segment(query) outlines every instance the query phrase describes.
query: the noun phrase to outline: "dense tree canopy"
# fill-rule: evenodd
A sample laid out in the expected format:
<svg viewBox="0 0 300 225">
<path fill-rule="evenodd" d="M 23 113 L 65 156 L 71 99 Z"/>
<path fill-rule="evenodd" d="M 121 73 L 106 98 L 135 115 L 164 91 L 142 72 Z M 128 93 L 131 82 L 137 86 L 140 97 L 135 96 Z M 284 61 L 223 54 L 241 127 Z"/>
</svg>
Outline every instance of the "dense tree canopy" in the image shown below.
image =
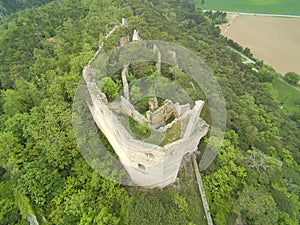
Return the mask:
<svg viewBox="0 0 300 225">
<path fill-rule="evenodd" d="M 297 85 L 300 80 L 300 75 L 295 72 L 289 72 L 284 75 L 284 79 L 288 82 L 294 85 Z"/>
<path fill-rule="evenodd" d="M 47 3 L 53 1 L 51 0 L 25 0 L 19 1 L 21 0 L 0 0 L 0 19 L 2 19 L 2 17 L 26 8 L 29 8 L 33 6 L 39 6 Z"/>
</svg>

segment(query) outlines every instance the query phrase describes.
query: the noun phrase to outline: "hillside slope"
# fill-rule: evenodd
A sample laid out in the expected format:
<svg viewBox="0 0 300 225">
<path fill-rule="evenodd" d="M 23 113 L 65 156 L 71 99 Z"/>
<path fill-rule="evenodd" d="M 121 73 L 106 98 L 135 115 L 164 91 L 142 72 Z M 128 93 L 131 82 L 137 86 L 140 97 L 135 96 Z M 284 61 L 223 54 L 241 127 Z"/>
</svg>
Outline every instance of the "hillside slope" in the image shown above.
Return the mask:
<svg viewBox="0 0 300 225">
<path fill-rule="evenodd" d="M 15 12 L 28 8 L 35 6 L 40 6 L 52 1 L 53 0 L 0 0 L 0 19 L 4 18 L 3 17 Z"/>
<path fill-rule="evenodd" d="M 207 63 L 218 80 L 226 100 L 227 112 L 227 129 L 222 147 L 216 160 L 203 174 L 203 180 L 207 193 L 213 219 L 215 224 L 233 224 L 239 216 L 247 224 L 299 224 L 300 162 L 300 128 L 290 119 L 285 111 L 280 110 L 279 104 L 272 98 L 270 82 L 276 73 L 262 63 L 258 73 L 254 72 L 251 65 L 244 65 L 241 56 L 229 49 L 227 40 L 221 37 L 219 29 L 214 26 L 213 22 L 196 9 L 193 1 L 155 0 L 151 1 L 141 0 L 75 0 L 73 1 L 53 1 L 44 7 L 34 8 L 11 15 L 0 21 L 0 85 L 1 89 L 0 102 L 0 208 L 0 224 L 26 224 L 27 218 L 34 218 L 43 224 L 201 224 L 186 196 L 172 189 L 148 191 L 128 188 L 102 177 L 89 166 L 80 153 L 73 134 L 71 118 L 73 98 L 82 75 L 82 70 L 98 49 L 99 44 L 111 27 L 111 22 L 119 22 L 123 17 L 127 19 L 130 35 L 136 28 L 143 39 L 155 39 L 174 42 L 184 46 L 198 55 Z M 169 78 L 188 90 L 195 97 L 205 98 L 201 92 L 193 89 L 190 78 L 178 72 L 176 78 L 169 74 Z M 134 77 L 152 75 L 148 68 L 138 65 L 132 69 Z M 115 47 L 118 39 L 111 38 L 106 44 L 106 50 Z M 209 107 L 205 107 L 202 115 L 206 121 L 210 121 Z M 199 150 L 203 149 L 205 142 L 199 145 Z M 111 162 L 102 162 L 104 167 Z"/>
</svg>

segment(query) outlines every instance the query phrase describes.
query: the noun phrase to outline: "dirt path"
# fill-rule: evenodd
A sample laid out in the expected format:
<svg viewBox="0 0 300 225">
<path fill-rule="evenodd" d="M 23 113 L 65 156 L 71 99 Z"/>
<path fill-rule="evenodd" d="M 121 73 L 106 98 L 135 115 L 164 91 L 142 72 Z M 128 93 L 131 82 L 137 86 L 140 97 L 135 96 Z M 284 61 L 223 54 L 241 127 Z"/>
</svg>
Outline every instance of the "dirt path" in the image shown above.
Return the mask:
<svg viewBox="0 0 300 225">
<path fill-rule="evenodd" d="M 268 16 L 247 15 L 238 13 L 227 14 L 229 23 L 220 26 L 222 35 L 232 39 L 241 45 L 250 48 L 256 58 L 262 59 L 267 64 L 271 65 L 279 72 L 283 74 L 290 71 L 294 71 L 300 73 L 300 18 L 291 18 Z"/>
</svg>

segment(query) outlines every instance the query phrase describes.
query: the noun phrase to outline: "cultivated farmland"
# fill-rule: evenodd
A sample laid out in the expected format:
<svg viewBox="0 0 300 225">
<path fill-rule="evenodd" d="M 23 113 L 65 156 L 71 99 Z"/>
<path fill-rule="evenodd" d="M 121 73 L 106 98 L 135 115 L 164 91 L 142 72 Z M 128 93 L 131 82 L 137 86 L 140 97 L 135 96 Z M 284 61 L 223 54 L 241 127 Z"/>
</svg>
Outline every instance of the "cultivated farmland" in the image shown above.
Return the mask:
<svg viewBox="0 0 300 225">
<path fill-rule="evenodd" d="M 241 46 L 250 48 L 256 58 L 264 60 L 265 63 L 271 65 L 279 72 L 283 74 L 290 71 L 294 71 L 300 74 L 300 19 L 296 18 L 268 17 L 251 15 L 228 14 L 229 23 L 221 25 L 221 31 L 223 35 L 239 43 Z"/>
</svg>

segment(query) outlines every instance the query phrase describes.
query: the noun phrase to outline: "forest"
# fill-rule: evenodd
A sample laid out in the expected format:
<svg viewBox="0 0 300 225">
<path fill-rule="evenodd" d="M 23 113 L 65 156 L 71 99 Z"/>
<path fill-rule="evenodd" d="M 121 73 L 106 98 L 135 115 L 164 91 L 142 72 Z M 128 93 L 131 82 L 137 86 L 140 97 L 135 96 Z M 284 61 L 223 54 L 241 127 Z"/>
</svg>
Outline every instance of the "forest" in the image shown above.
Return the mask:
<svg viewBox="0 0 300 225">
<path fill-rule="evenodd" d="M 43 6 L 20 10 L 11 5 L 11 11 L 0 20 L 0 213 L 0 224 L 26 224 L 33 219 L 41 224 L 138 224 L 204 224 L 205 220 L 199 218 L 199 213 L 189 199 L 196 192 L 191 192 L 192 186 L 183 187 L 181 192 L 171 188 L 148 190 L 127 187 L 102 177 L 90 167 L 81 154 L 75 140 L 72 125 L 72 105 L 77 86 L 82 78 L 82 71 L 97 50 L 105 34 L 110 31 L 112 22 L 119 23 L 123 17 L 127 19 L 130 34 L 136 28 L 143 40 L 161 40 L 177 43 L 191 50 L 204 60 L 218 80 L 225 98 L 227 113 L 227 126 L 224 141 L 217 157 L 207 170 L 201 172 L 213 220 L 216 225 L 234 224 L 237 218 L 250 225 L 286 224 L 297 225 L 300 221 L 300 204 L 299 200 L 300 188 L 300 121 L 299 112 L 291 112 L 280 107 L 280 102 L 274 98 L 272 82 L 279 76 L 274 69 L 257 59 L 258 72 L 254 71 L 252 64 L 244 64 L 241 56 L 227 47 L 235 44 L 221 36 L 213 15 L 205 15 L 198 4 L 191 0 L 176 1 L 172 0 L 55 0 Z M 190 86 L 190 80 L 183 76 L 179 81 L 185 87 Z M 115 46 L 116 40 L 112 38 L 107 41 L 107 49 Z M 210 118 L 209 110 L 204 110 L 204 119 L 209 122 Z M 205 147 L 205 140 L 199 144 L 199 151 Z M 41 5 L 50 1 L 36 1 Z M 190 178 L 182 173 L 183 180 Z M 299 105 L 299 97 L 294 104 Z"/>
<path fill-rule="evenodd" d="M 20 0 L 0 0 L 0 18 L 1 20 L 3 16 L 6 16 L 12 13 L 32 7 L 37 7 L 41 5 L 45 4 L 53 0 Z"/>
</svg>

